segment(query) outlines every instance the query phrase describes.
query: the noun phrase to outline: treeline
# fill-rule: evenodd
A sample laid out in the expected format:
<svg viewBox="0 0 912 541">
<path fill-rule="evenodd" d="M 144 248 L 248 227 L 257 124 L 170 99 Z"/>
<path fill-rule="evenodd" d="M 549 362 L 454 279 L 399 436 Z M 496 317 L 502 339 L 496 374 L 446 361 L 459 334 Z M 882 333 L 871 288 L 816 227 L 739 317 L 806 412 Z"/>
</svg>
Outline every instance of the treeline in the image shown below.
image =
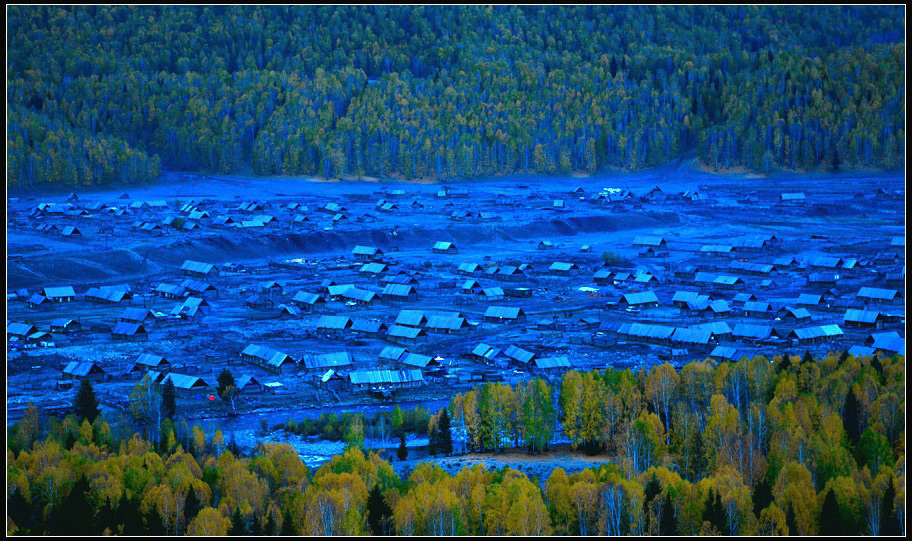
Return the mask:
<svg viewBox="0 0 912 541">
<path fill-rule="evenodd" d="M 511 469 L 491 471 L 479 465 L 451 475 L 432 463 L 421 463 L 403 479 L 378 452 L 362 452 L 364 425 L 355 415 L 346 433 L 349 449 L 311 473 L 290 445 L 262 443 L 247 457 L 219 431 L 208 436 L 200 427 L 164 420 L 160 442 L 152 443 L 94 416 L 98 403 L 83 389 L 76 408 L 90 417 L 41 420 L 40 411 L 31 404 L 22 419 L 8 430 L 8 534 L 241 535 L 331 535 L 335 534 L 466 535 L 698 535 L 901 535 L 905 533 L 904 358 L 860 359 L 835 353 L 816 361 L 809 356 L 744 359 L 737 363 L 693 362 L 677 373 L 667 364 L 640 371 L 568 372 L 562 381 L 556 409 L 551 388 L 540 379 L 517 385 L 488 384 L 454 398 L 449 408 L 431 416 L 427 428 L 438 451 L 449 452 L 446 426 L 452 416 L 455 435 L 464 429 L 469 449 L 494 450 L 517 446 L 534 453 L 555 442 L 559 427 L 575 447 L 603 454 L 614 463 L 570 475 L 556 467 L 544 482 Z"/>
<path fill-rule="evenodd" d="M 12 6 L 9 12 L 8 108 L 23 119 L 9 134 L 10 185 L 98 183 L 104 175 L 63 176 L 51 171 L 56 157 L 71 154 L 62 137 L 33 138 L 34 125 L 48 124 L 133 151 L 152 164 L 157 155 L 165 168 L 224 172 L 252 169 L 258 175 L 364 176 L 447 179 L 526 171 L 549 173 L 652 166 L 689 150 L 714 167 L 786 168 L 895 167 L 904 164 L 904 34 L 901 8 L 889 6 L 816 7 L 580 6 L 545 7 L 383 6 L 265 7 Z M 135 175 L 124 180 L 140 181 L 148 175 Z"/>
<path fill-rule="evenodd" d="M 556 410 L 547 403 L 536 409 L 528 390 L 531 386 L 546 403 L 552 390 L 541 380 L 513 386 L 491 383 L 455 397 L 450 404 L 456 431 L 464 430 L 467 450 L 498 450 L 522 445 L 531 434 L 542 434 L 545 446 L 559 427 L 572 446 L 593 455 L 603 454 L 617 464 L 616 505 L 639 517 L 625 528 L 607 530 L 615 534 L 660 534 L 666 496 L 679 533 L 707 533 L 702 503 L 711 487 L 720 498 L 724 513 L 714 527 L 725 535 L 798 533 L 805 535 L 842 533 L 856 536 L 894 530 L 898 521 L 904 521 L 902 507 L 904 500 L 904 452 L 905 400 L 904 357 L 857 359 L 847 354 L 832 353 L 817 361 L 808 352 L 803 357 L 745 358 L 736 363 L 691 362 L 678 372 L 668 363 L 639 371 L 607 369 L 604 373 L 569 371 L 561 381 Z M 587 480 L 589 494 L 601 494 L 591 509 L 583 509 L 567 495 L 575 481 L 553 474 L 548 484 L 560 482 L 567 501 L 558 515 L 554 498 L 547 496 L 555 531 L 573 534 L 600 531 L 599 506 L 607 504 L 603 478 Z M 686 495 L 699 491 L 699 499 L 691 502 Z M 553 423 L 555 410 L 560 424 Z"/>
</svg>

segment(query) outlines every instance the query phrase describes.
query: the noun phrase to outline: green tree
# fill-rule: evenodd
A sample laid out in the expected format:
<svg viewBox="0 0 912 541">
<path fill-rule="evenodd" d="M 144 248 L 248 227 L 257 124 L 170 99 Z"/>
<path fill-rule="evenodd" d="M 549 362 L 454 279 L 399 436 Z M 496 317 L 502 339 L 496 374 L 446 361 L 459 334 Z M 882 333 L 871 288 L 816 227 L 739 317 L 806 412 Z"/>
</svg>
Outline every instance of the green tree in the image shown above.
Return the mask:
<svg viewBox="0 0 912 541">
<path fill-rule="evenodd" d="M 442 407 L 439 415 L 437 435 L 437 442 L 440 452 L 447 456 L 453 453 L 452 437 L 449 414 L 446 407 Z"/>
<path fill-rule="evenodd" d="M 219 397 L 228 404 L 229 404 L 233 413 L 237 414 L 235 400 L 239 392 L 234 378 L 230 371 L 226 368 L 220 374 L 217 379 L 217 386 L 216 390 Z"/>
<path fill-rule="evenodd" d="M 173 419 L 176 413 L 176 394 L 174 385 L 170 378 L 162 387 L 162 414 L 165 419 Z"/>
<path fill-rule="evenodd" d="M 79 420 L 86 419 L 89 423 L 93 423 L 96 417 L 100 415 L 99 404 L 96 395 L 92 386 L 88 379 L 83 379 L 77 392 L 74 405 L 76 414 Z"/>
<path fill-rule="evenodd" d="M 373 535 L 390 535 L 390 520 L 393 513 L 391 508 L 384 498 L 379 484 L 375 484 L 369 493 L 366 504 L 370 531 Z"/>
<path fill-rule="evenodd" d="M 833 489 L 828 490 L 821 509 L 820 520 L 820 528 L 819 532 L 821 536 L 837 536 L 846 534 L 841 513 L 833 491 Z"/>
<path fill-rule="evenodd" d="M 666 536 L 678 536 L 678 521 L 675 513 L 675 509 L 672 503 L 670 494 L 666 492 L 665 498 L 662 506 L 661 517 L 659 524 L 659 535 Z"/>
<path fill-rule="evenodd" d="M 899 536 L 903 535 L 903 531 L 902 524 L 898 517 L 895 507 L 895 502 L 896 492 L 891 478 L 884 493 L 881 505 L 880 530 L 879 534 L 883 536 Z"/>
<path fill-rule="evenodd" d="M 397 457 L 401 462 L 407 459 L 408 453 L 408 449 L 406 445 L 406 434 L 403 432 L 399 432 L 399 445 L 397 449 Z"/>
<path fill-rule="evenodd" d="M 238 507 L 236 507 L 231 517 L 231 525 L 228 531 L 228 535 L 235 536 L 242 536 L 246 534 L 245 522 Z"/>
</svg>

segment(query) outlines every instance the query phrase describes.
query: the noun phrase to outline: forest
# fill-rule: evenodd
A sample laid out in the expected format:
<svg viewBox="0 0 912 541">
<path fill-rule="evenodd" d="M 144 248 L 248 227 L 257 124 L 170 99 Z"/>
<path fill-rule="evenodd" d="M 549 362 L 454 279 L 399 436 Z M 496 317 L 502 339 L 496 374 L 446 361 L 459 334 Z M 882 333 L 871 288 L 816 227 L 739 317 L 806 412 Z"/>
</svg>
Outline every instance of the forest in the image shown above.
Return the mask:
<svg viewBox="0 0 912 541">
<path fill-rule="evenodd" d="M 539 378 L 513 386 L 490 382 L 454 397 L 448 407 L 429 417 L 393 413 L 391 428 L 400 435 L 426 423 L 433 453 L 498 452 L 515 447 L 536 455 L 557 446 L 557 420 L 565 440 L 581 452 L 608 457 L 610 463 L 570 474 L 558 467 L 544 480 L 507 467 L 493 472 L 480 464 L 451 474 L 429 460 L 399 476 L 382 453 L 364 447 L 365 420 L 355 414 L 344 431 L 347 450 L 311 472 L 289 444 L 260 444 L 246 455 L 219 431 L 212 434 L 167 417 L 159 425 L 161 437 L 150 442 L 125 424 L 111 424 L 101 415 L 90 383 L 80 386 L 73 413 L 60 421 L 30 404 L 23 419 L 10 427 L 7 443 L 8 534 L 241 535 L 383 535 L 593 535 L 901 535 L 905 534 L 904 357 L 860 358 L 835 352 L 815 360 L 811 355 L 744 358 L 737 363 L 690 362 L 678 373 L 668 363 L 638 370 L 570 371 L 553 387 Z M 173 402 L 164 401 L 167 416 L 174 416 Z"/>
<path fill-rule="evenodd" d="M 9 6 L 7 48 L 8 188 L 149 183 L 166 170 L 265 175 L 446 180 L 527 172 L 547 174 L 592 173 L 609 168 L 632 171 L 692 153 L 712 171 L 740 167 L 764 173 L 779 170 L 893 169 L 904 166 L 904 8 L 900 6 L 127 6 Z"/>
</svg>

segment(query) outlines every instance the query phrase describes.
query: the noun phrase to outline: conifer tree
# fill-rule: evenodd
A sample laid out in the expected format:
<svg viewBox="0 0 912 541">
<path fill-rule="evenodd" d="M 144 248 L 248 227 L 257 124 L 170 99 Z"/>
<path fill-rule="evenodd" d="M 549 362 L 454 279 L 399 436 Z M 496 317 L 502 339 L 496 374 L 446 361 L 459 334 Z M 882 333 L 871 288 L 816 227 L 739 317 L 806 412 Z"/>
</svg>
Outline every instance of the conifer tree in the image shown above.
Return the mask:
<svg viewBox="0 0 912 541">
<path fill-rule="evenodd" d="M 100 413 L 98 400 L 91 384 L 88 379 L 83 379 L 77 392 L 75 399 L 75 412 L 79 420 L 86 419 L 91 424 Z"/>
<path fill-rule="evenodd" d="M 231 526 L 228 531 L 228 535 L 233 536 L 241 536 L 245 535 L 246 531 L 245 524 L 240 512 L 240 508 L 236 507 L 231 517 Z"/>
<path fill-rule="evenodd" d="M 773 503 L 773 496 L 770 482 L 765 475 L 759 482 L 755 488 L 752 495 L 753 507 L 754 514 L 759 518 L 762 511 L 768 507 Z"/>
<path fill-rule="evenodd" d="M 291 536 L 298 535 L 291 516 L 290 511 L 286 509 L 283 515 L 283 518 L 280 535 L 283 536 Z"/>
<path fill-rule="evenodd" d="M 788 529 L 790 536 L 799 535 L 799 531 L 793 506 L 790 500 L 787 505 L 786 520 L 786 525 Z"/>
<path fill-rule="evenodd" d="M 383 496 L 379 484 L 375 484 L 369 493 L 367 501 L 368 522 L 372 535 L 386 535 L 389 533 L 387 524 L 392 514 L 392 510 Z"/>
<path fill-rule="evenodd" d="M 397 457 L 401 462 L 407 459 L 408 453 L 408 449 L 406 445 L 406 435 L 404 431 L 399 433 L 399 438 L 400 442 L 397 451 Z"/>
<path fill-rule="evenodd" d="M 825 498 L 821 509 L 819 534 L 822 536 L 836 536 L 845 534 L 845 529 L 839 507 L 836 501 L 833 489 L 829 489 Z"/>
<path fill-rule="evenodd" d="M 902 535 L 902 526 L 894 509 L 894 505 L 896 493 L 892 479 L 891 478 L 882 498 L 881 508 L 880 529 L 879 535 L 883 536 L 898 536 Z"/>
<path fill-rule="evenodd" d="M 451 424 L 447 409 L 446 407 L 443 407 L 439 418 L 437 444 L 440 452 L 447 456 L 451 454 L 453 450 L 452 441 Z"/>
<path fill-rule="evenodd" d="M 162 416 L 166 419 L 173 419 L 176 413 L 176 394 L 174 385 L 171 379 L 169 378 L 162 387 Z"/>
<path fill-rule="evenodd" d="M 662 506 L 662 512 L 659 527 L 659 534 L 663 536 L 674 536 L 678 535 L 678 522 L 675 516 L 674 507 L 672 503 L 670 494 L 666 493 L 665 499 Z"/>
<path fill-rule="evenodd" d="M 860 415 L 860 406 L 856 396 L 853 390 L 849 388 L 843 410 L 843 425 L 850 440 L 853 445 L 857 445 L 860 441 L 861 433 L 859 421 Z"/>
</svg>

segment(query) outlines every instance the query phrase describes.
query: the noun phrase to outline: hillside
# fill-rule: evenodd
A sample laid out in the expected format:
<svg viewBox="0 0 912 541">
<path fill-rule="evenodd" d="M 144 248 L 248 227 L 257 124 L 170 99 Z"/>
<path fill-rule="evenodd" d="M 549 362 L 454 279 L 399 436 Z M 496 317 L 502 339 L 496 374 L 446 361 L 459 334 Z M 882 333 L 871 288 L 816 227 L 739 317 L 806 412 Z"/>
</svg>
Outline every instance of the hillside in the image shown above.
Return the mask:
<svg viewBox="0 0 912 541">
<path fill-rule="evenodd" d="M 900 6 L 750 7 L 594 6 L 572 7 L 430 7 L 416 6 L 234 7 L 11 6 L 8 11 L 8 186 L 142 184 L 158 178 L 162 169 L 265 175 L 457 179 L 521 172 L 542 173 L 596 172 L 608 169 L 639 170 L 691 152 L 711 168 L 819 170 L 846 167 L 894 168 L 904 163 L 904 17 Z"/>
</svg>

